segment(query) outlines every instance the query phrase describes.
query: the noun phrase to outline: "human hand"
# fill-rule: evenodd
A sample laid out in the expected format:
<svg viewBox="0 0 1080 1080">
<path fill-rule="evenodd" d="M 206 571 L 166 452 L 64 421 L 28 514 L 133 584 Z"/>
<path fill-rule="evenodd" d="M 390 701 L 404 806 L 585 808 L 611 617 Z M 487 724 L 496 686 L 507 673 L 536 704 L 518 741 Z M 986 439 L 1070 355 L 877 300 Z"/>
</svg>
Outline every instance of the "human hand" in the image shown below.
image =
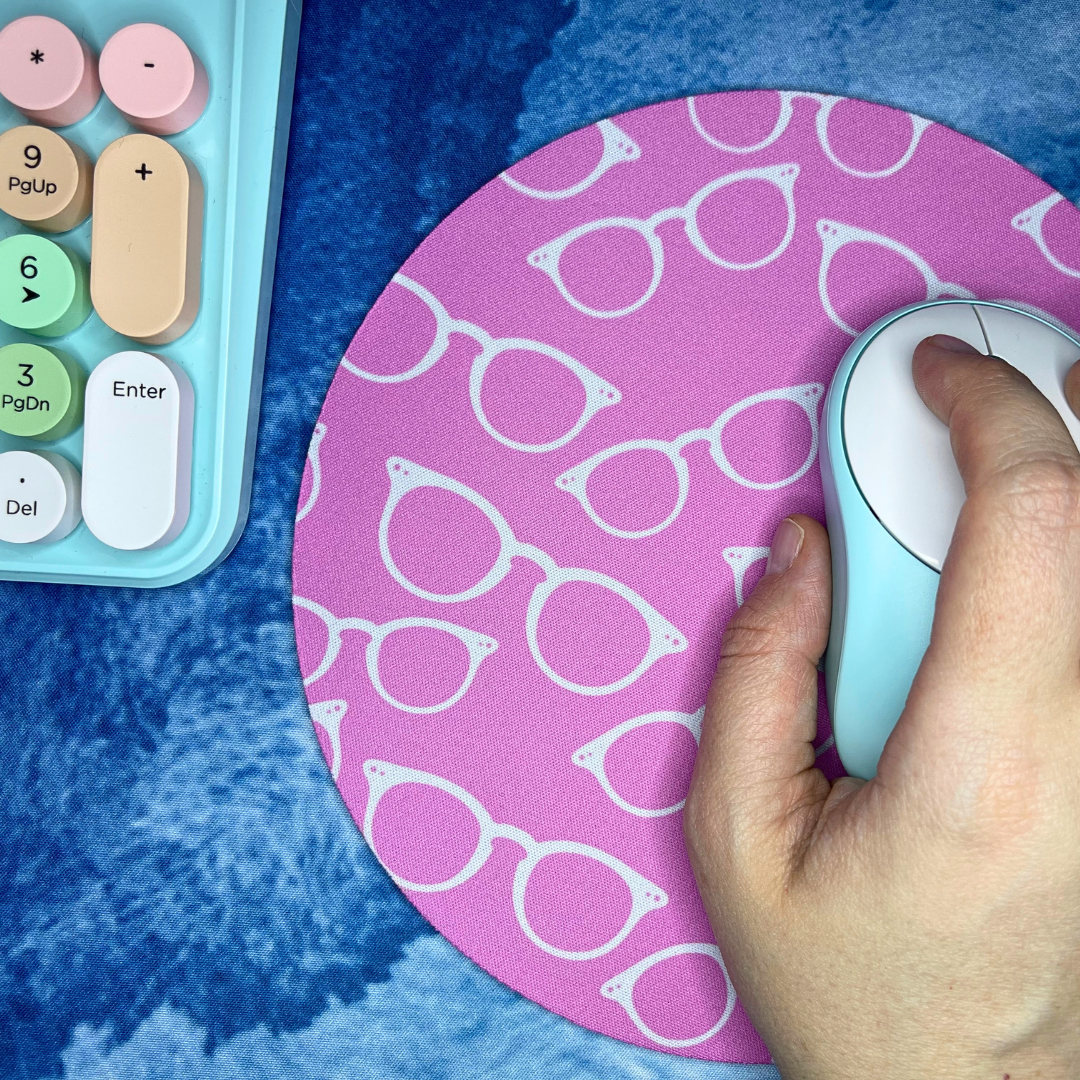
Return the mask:
<svg viewBox="0 0 1080 1080">
<path fill-rule="evenodd" d="M 777 530 L 766 574 L 726 628 L 684 815 L 686 844 L 702 898 L 737 993 L 786 1080 L 1067 1080 L 1080 1079 L 1080 455 L 1056 411 L 1021 373 L 953 338 L 922 341 L 914 353 L 913 374 L 922 399 L 947 425 L 967 496 L 943 567 L 929 646 L 874 779 L 828 781 L 815 765 L 817 669 L 828 639 L 831 565 L 826 530 L 808 516 L 785 519 Z M 1065 396 L 1080 414 L 1080 363 L 1069 373 Z"/>
</svg>

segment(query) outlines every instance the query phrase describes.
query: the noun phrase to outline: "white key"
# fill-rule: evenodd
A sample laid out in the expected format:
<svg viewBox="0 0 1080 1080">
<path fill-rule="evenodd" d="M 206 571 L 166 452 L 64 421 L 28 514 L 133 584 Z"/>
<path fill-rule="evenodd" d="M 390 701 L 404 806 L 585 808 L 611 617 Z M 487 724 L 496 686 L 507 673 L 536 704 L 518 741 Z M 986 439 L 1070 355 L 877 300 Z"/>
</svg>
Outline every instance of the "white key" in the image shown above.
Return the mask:
<svg viewBox="0 0 1080 1080">
<path fill-rule="evenodd" d="M 171 360 L 144 352 L 130 351 L 110 355 L 95 368 L 87 381 L 85 401 L 82 511 L 90 531 L 105 544 L 125 551 L 163 546 L 175 538 L 187 522 L 190 499 L 193 410 L 193 389 L 186 373 Z"/>
<path fill-rule="evenodd" d="M 81 520 L 79 492 L 80 486 L 79 471 L 65 458 L 51 451 L 12 451 L 0 454 L 0 540 L 16 544 L 51 543 L 65 538 Z"/>
</svg>

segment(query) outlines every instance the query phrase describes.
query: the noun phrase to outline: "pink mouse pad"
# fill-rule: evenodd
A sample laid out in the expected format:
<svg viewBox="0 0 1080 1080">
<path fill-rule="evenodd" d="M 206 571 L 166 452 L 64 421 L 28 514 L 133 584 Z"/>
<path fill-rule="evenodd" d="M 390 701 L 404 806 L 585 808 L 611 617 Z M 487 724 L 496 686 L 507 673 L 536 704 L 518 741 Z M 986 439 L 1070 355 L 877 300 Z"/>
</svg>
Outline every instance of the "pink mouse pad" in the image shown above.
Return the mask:
<svg viewBox="0 0 1080 1080">
<path fill-rule="evenodd" d="M 1076 210 L 1026 169 L 961 134 L 889 107 L 805 92 L 725 92 L 646 107 L 570 134 L 521 161 L 466 201 L 419 246 L 376 302 L 341 361 L 311 441 L 295 532 L 294 597 L 299 656 L 316 731 L 345 803 L 376 855 L 412 902 L 452 943 L 501 981 L 567 1019 L 632 1044 L 723 1062 L 769 1062 L 769 1052 L 739 1004 L 697 893 L 680 831 L 683 805 L 723 626 L 761 574 L 774 527 L 790 511 L 824 517 L 817 459 L 822 395 L 856 332 L 902 304 L 940 297 L 1002 299 L 1080 326 L 1080 234 Z M 830 778 L 841 774 L 822 706 L 818 761 Z"/>
</svg>

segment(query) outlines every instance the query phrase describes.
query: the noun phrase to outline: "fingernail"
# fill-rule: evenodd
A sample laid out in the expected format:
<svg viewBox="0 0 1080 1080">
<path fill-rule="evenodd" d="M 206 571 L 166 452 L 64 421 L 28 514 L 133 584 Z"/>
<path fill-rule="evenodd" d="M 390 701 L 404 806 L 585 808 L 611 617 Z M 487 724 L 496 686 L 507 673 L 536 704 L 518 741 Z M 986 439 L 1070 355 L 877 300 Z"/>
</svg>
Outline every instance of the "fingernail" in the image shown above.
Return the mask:
<svg viewBox="0 0 1080 1080">
<path fill-rule="evenodd" d="M 959 353 L 975 354 L 979 351 L 963 340 L 949 335 L 936 335 L 929 338 L 929 342 L 934 346 L 947 351 Z"/>
<path fill-rule="evenodd" d="M 789 569 L 799 554 L 805 535 L 803 528 L 790 518 L 786 518 L 781 521 L 774 535 L 766 567 L 765 574 L 782 573 Z"/>
</svg>

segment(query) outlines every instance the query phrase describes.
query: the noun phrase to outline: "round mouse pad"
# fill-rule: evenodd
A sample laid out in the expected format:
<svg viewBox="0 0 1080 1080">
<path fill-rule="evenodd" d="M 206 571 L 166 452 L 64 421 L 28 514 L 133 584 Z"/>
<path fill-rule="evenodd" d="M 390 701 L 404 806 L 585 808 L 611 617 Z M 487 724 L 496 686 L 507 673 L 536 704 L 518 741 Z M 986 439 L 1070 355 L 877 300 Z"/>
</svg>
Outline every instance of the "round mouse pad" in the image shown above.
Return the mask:
<svg viewBox="0 0 1080 1080">
<path fill-rule="evenodd" d="M 765 91 L 723 93 L 652 105 L 585 128 L 541 149 L 486 185 L 439 225 L 395 275 L 346 350 L 313 433 L 297 516 L 293 582 L 298 651 L 316 733 L 348 809 L 381 862 L 435 928 L 494 976 L 555 1013 L 624 1041 L 708 1060 L 751 1063 L 771 1060 L 737 999 L 697 893 L 680 832 L 682 808 L 723 626 L 761 573 L 774 526 L 790 511 L 824 517 L 817 460 L 821 401 L 835 367 L 859 330 L 900 305 L 936 297 L 1006 299 L 1080 326 L 1080 230 L 1076 210 L 1030 172 L 968 137 L 898 110 L 823 94 Z M 831 778 L 841 773 L 822 707 L 818 760 Z"/>
</svg>

